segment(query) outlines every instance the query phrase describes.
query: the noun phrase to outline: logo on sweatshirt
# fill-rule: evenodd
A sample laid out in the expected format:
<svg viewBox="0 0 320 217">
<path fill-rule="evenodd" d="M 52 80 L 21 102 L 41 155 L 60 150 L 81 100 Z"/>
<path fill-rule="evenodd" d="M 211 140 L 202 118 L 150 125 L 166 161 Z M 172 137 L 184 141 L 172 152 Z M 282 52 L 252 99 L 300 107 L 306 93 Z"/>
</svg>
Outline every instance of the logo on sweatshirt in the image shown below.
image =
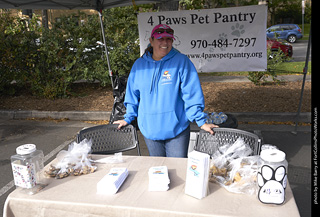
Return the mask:
<svg viewBox="0 0 320 217">
<path fill-rule="evenodd" d="M 166 70 L 162 75 L 162 80 L 161 78 L 162 84 L 162 85 L 169 84 L 173 83 L 172 82 L 171 73 L 170 75 L 169 71 Z"/>
<path fill-rule="evenodd" d="M 170 76 L 169 71 L 164 71 L 163 75 L 163 79 L 170 80 L 171 80 L 171 74 Z"/>
</svg>

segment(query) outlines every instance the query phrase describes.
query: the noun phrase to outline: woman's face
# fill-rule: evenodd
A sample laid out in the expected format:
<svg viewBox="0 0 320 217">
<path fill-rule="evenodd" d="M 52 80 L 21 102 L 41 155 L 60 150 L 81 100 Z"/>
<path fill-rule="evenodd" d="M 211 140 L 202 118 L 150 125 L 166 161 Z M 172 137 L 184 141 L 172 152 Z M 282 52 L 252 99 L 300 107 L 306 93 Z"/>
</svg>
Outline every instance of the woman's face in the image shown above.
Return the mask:
<svg viewBox="0 0 320 217">
<path fill-rule="evenodd" d="M 172 47 L 173 39 L 169 37 L 164 37 L 159 39 L 151 38 L 149 39 L 152 47 L 153 47 L 153 59 L 157 61 L 161 59 L 165 56 L 171 51 Z"/>
</svg>

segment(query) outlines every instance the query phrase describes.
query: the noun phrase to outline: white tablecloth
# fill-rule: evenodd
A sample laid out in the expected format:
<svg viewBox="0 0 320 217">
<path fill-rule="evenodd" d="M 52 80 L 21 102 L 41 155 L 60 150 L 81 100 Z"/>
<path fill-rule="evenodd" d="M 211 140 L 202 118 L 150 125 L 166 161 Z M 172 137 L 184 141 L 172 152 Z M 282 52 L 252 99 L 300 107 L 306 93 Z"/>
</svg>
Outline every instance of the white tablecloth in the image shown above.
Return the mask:
<svg viewBox="0 0 320 217">
<path fill-rule="evenodd" d="M 40 192 L 34 195 L 26 195 L 18 188 L 10 194 L 5 202 L 4 211 L 4 217 L 29 217 L 42 216 L 49 217 L 53 216 L 76 217 L 85 217 L 108 216 L 112 217 L 121 216 L 137 216 L 141 217 L 146 216 L 151 217 L 163 216 L 167 217 L 176 216 L 241 216 L 268 217 L 272 216 L 293 217 L 300 216 L 289 184 L 286 190 L 286 201 L 283 205 L 277 206 L 266 205 L 259 202 L 256 196 L 231 193 L 216 184 L 210 183 L 209 186 L 210 192 L 208 196 L 201 200 L 196 199 L 184 193 L 187 162 L 187 159 L 179 158 L 172 158 L 132 156 L 123 156 L 124 162 L 119 164 L 98 164 L 98 170 L 91 174 L 79 176 L 72 176 L 62 179 L 49 178 L 50 184 Z M 129 171 L 129 175 L 116 195 L 100 195 L 96 194 L 96 185 L 108 172 L 113 167 L 127 167 Z M 148 192 L 148 171 L 150 167 L 164 165 L 168 167 L 170 182 L 170 190 L 163 192 Z M 99 155 L 94 155 L 95 159 L 103 157 Z"/>
</svg>

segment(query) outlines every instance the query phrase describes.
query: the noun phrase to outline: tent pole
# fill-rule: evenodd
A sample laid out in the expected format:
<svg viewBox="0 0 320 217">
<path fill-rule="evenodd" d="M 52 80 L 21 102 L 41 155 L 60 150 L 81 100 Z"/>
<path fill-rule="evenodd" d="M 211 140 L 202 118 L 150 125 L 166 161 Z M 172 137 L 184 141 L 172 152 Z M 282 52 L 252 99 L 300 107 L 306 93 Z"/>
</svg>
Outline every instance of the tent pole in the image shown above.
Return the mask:
<svg viewBox="0 0 320 217">
<path fill-rule="evenodd" d="M 113 89 L 114 86 L 113 81 L 113 74 L 111 69 L 110 62 L 109 58 L 108 51 L 106 43 L 105 33 L 104 28 L 102 17 L 102 10 L 98 10 L 100 21 L 102 34 L 103 40 L 105 51 L 105 55 L 107 59 L 108 68 L 109 72 L 109 75 L 111 79 L 111 83 Z"/>
<path fill-rule="evenodd" d="M 304 76 L 303 77 L 303 81 L 301 91 L 300 99 L 297 113 L 295 123 L 295 127 L 294 131 L 292 131 L 293 134 L 297 134 L 297 130 L 298 122 L 301 110 L 303 94 L 304 90 L 305 82 L 308 69 L 309 56 L 310 52 L 311 38 L 311 27 L 310 30 L 308 44 L 307 51 L 305 63 L 305 68 L 304 66 L 303 72 Z"/>
</svg>

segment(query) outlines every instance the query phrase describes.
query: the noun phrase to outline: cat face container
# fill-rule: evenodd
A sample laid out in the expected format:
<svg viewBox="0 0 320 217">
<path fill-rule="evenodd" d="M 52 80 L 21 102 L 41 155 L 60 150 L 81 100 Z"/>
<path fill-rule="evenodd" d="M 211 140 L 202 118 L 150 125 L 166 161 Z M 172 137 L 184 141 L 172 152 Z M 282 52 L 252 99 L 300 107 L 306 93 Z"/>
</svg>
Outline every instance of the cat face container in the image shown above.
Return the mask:
<svg viewBox="0 0 320 217">
<path fill-rule="evenodd" d="M 267 149 L 262 151 L 261 151 L 260 155 L 261 159 L 261 165 L 257 176 L 257 180 L 259 189 L 258 194 L 258 198 L 262 203 L 269 204 L 274 204 L 279 205 L 285 203 L 285 191 L 287 184 L 287 172 L 288 164 L 285 158 L 286 157 L 285 153 L 277 149 Z"/>
</svg>

